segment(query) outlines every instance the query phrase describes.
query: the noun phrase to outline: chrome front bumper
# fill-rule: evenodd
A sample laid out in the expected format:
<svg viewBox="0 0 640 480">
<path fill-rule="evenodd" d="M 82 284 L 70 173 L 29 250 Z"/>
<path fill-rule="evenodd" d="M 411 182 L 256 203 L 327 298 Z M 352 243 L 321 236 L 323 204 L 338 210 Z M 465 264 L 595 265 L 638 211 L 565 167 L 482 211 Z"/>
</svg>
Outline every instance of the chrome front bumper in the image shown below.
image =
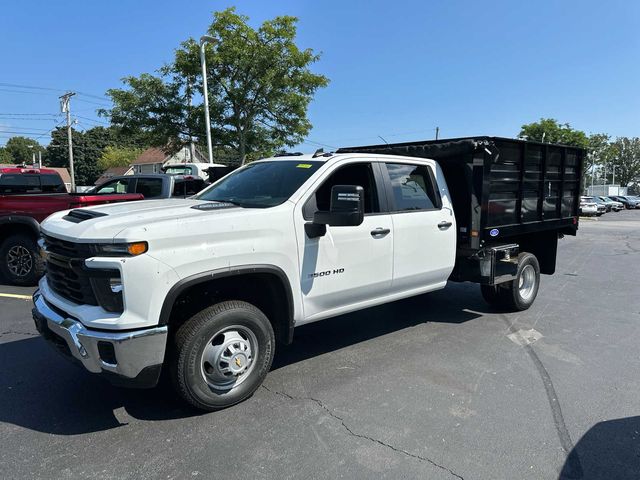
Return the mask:
<svg viewBox="0 0 640 480">
<path fill-rule="evenodd" d="M 65 316 L 63 312 L 47 303 L 40 291 L 36 290 L 33 296 L 34 307 L 32 311 L 36 327 L 43 337 L 56 347 L 60 352 L 82 364 L 89 372 L 105 374 L 112 382 L 127 386 L 152 387 L 157 383 L 164 358 L 167 340 L 167 326 L 120 332 L 88 329 L 81 322 Z"/>
</svg>

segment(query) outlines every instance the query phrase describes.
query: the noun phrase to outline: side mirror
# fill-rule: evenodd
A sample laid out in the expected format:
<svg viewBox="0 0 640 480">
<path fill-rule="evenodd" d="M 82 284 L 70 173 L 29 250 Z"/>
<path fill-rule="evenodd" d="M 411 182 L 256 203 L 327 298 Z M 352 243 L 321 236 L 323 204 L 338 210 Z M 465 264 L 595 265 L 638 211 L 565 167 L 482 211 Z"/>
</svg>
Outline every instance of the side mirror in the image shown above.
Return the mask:
<svg viewBox="0 0 640 480">
<path fill-rule="evenodd" d="M 332 187 L 331 194 L 330 211 L 315 211 L 313 224 L 336 226 L 357 226 L 363 223 L 364 217 L 364 190 L 362 186 L 348 185 L 336 185 Z"/>
</svg>

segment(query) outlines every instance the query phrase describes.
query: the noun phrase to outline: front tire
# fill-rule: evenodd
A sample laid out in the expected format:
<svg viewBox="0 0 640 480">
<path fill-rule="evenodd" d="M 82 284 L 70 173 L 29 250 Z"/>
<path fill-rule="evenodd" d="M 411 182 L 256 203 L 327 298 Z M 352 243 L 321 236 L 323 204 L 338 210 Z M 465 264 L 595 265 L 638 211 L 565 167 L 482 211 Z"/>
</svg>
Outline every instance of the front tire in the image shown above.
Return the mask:
<svg viewBox="0 0 640 480">
<path fill-rule="evenodd" d="M 228 407 L 240 402 L 251 396 L 262 383 L 272 364 L 275 347 L 275 339 L 273 329 L 267 317 L 256 307 L 246 302 L 238 301 L 226 301 L 207 308 L 196 314 L 179 328 L 175 336 L 175 354 L 171 361 L 172 377 L 174 386 L 181 397 L 195 407 L 202 410 L 213 411 Z"/>
<path fill-rule="evenodd" d="M 14 234 L 5 239 L 0 246 L 0 271 L 7 281 L 14 285 L 25 286 L 35 286 L 44 272 L 44 262 L 40 254 L 40 251 L 35 239 L 28 235 L 24 234 Z"/>
</svg>

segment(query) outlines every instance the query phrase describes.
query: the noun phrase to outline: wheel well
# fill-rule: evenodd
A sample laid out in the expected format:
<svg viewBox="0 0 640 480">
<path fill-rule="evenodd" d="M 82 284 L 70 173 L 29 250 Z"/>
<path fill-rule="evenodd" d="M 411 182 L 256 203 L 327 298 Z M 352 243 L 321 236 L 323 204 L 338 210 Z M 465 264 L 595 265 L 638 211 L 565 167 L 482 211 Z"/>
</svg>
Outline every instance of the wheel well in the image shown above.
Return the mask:
<svg viewBox="0 0 640 480">
<path fill-rule="evenodd" d="M 192 285 L 181 291 L 172 303 L 168 319 L 160 319 L 168 321 L 171 330 L 175 331 L 181 324 L 206 307 L 225 300 L 239 300 L 248 302 L 260 309 L 267 317 L 272 324 L 276 338 L 279 342 L 287 344 L 291 342 L 293 328 L 292 319 L 293 314 L 291 293 L 281 277 L 274 273 L 264 273 L 248 273 L 227 275 Z"/>
<path fill-rule="evenodd" d="M 19 223 L 8 223 L 0 224 L 0 243 L 10 236 L 16 234 L 23 234 L 37 239 L 38 235 L 30 225 L 25 223 Z"/>
</svg>

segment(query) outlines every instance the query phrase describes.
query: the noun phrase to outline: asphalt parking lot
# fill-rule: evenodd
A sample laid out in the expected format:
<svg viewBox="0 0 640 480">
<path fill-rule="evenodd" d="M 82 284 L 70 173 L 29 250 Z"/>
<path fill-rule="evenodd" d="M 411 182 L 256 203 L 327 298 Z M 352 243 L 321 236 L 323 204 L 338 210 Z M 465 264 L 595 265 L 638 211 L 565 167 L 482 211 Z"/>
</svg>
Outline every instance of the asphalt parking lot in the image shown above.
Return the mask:
<svg viewBox="0 0 640 480">
<path fill-rule="evenodd" d="M 264 385 L 250 400 L 221 412 L 203 414 L 185 407 L 165 389 L 139 391 L 118 389 L 68 363 L 37 337 L 30 315 L 31 302 L 18 297 L 0 297 L 0 478 L 279 478 L 391 478 L 467 479 L 640 478 L 640 212 L 625 211 L 582 223 L 578 237 L 560 241 L 556 275 L 544 276 L 536 304 L 523 314 L 502 314 L 488 308 L 475 285 L 450 284 L 445 290 L 299 328 L 293 345 L 279 352 Z M 34 289 L 0 286 L 1 294 L 29 295 Z"/>
</svg>

